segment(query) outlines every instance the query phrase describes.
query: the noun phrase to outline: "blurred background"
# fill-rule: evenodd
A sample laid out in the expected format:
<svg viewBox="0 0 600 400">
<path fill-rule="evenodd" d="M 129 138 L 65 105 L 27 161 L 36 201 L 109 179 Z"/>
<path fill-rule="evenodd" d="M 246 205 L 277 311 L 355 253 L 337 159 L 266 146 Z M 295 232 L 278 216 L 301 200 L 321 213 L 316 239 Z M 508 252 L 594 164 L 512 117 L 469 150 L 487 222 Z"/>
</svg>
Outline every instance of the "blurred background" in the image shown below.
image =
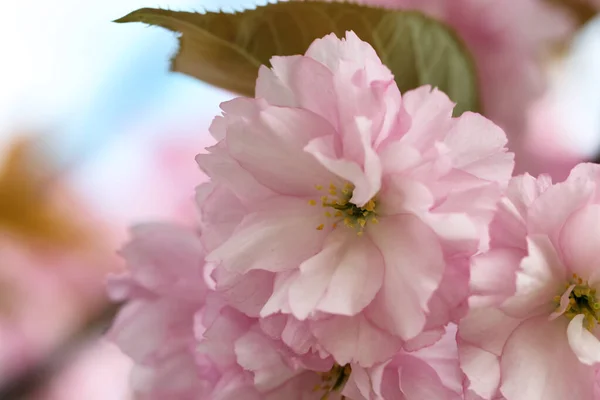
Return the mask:
<svg viewBox="0 0 600 400">
<path fill-rule="evenodd" d="M 137 8 L 147 6 L 189 10 L 234 10 L 257 3 L 251 0 L 99 0 L 83 2 L 76 0 L 7 0 L 3 2 L 4 23 L 0 24 L 0 42 L 4 60 L 0 64 L 0 399 L 79 400 L 130 400 L 127 384 L 130 362 L 112 345 L 101 338 L 115 310 L 104 294 L 105 275 L 124 268 L 115 250 L 126 240 L 128 226 L 148 220 L 170 220 L 193 225 L 195 217 L 192 199 L 195 186 L 205 179 L 195 166 L 194 155 L 212 143 L 207 129 L 221 102 L 233 96 L 184 75 L 168 73 L 168 60 L 176 48 L 175 36 L 165 31 L 136 24 L 118 25 L 110 22 Z M 572 41 L 545 64 L 551 84 L 546 94 L 528 110 L 529 126 L 525 143 L 531 174 L 546 172 L 561 180 L 576 162 L 596 159 L 600 144 L 600 18 L 593 19 L 580 29 Z"/>
</svg>

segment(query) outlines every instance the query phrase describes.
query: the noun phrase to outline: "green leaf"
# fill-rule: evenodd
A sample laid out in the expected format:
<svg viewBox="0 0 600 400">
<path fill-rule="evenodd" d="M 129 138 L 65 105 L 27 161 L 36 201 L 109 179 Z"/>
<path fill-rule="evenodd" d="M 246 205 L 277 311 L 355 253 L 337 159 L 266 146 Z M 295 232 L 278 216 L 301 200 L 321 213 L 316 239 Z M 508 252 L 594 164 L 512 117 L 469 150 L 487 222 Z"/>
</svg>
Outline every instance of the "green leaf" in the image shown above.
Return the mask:
<svg viewBox="0 0 600 400">
<path fill-rule="evenodd" d="M 179 38 L 179 50 L 172 61 L 172 70 L 187 74 L 219 87 L 248 96 L 253 96 L 259 65 L 268 65 L 271 56 L 303 54 L 314 40 L 333 32 L 339 37 L 343 37 L 346 31 L 351 30 L 374 47 L 384 63 L 391 69 L 402 92 L 427 84 L 437 87 L 447 93 L 457 105 L 454 113 L 459 114 L 467 110 L 479 111 L 478 93 L 474 64 L 468 52 L 456 35 L 441 23 L 414 11 L 395 11 L 349 3 L 306 1 L 293 1 L 264 5 L 252 10 L 233 13 L 195 13 L 146 8 L 135 11 L 115 22 L 141 22 L 162 27 L 181 34 Z"/>
</svg>

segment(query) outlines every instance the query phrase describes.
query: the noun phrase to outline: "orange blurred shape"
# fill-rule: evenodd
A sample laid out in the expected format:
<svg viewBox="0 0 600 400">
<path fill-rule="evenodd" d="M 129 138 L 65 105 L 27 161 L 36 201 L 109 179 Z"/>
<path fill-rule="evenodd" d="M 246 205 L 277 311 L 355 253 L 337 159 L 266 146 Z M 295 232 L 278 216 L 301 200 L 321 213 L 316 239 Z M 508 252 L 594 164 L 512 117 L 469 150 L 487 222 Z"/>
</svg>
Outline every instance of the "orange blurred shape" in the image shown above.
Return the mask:
<svg viewBox="0 0 600 400">
<path fill-rule="evenodd" d="M 46 160 L 33 156 L 36 143 L 34 139 L 21 137 L 12 142 L 6 156 L 4 164 L 0 166 L 0 229 L 25 241 L 40 245 L 78 246 L 84 244 L 89 238 L 89 232 L 77 223 L 75 219 L 77 213 L 70 212 L 55 201 L 54 194 L 58 182 L 52 178 L 53 167 Z"/>
</svg>

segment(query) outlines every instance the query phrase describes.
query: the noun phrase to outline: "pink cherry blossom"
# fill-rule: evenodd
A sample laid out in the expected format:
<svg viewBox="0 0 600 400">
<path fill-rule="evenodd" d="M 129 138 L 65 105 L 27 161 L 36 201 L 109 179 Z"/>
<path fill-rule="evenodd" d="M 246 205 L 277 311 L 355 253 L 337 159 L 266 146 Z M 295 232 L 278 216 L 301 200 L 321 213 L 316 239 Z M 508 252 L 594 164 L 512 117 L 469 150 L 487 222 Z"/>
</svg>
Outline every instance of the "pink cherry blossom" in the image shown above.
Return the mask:
<svg viewBox="0 0 600 400">
<path fill-rule="evenodd" d="M 207 247 L 213 282 L 234 307 L 250 316 L 291 315 L 301 321 L 309 321 L 308 328 L 322 349 L 331 354 L 340 365 L 355 364 L 368 367 L 391 358 L 405 342 L 417 348 L 428 343 L 409 343 L 425 330 L 433 332 L 428 337 L 439 338 L 447 322 L 459 319 L 465 310 L 469 276 L 468 258 L 479 249 L 502 189 L 507 185 L 513 166 L 513 155 L 505 151 L 506 137 L 502 130 L 480 115 L 465 112 L 461 118 L 452 118 L 453 104 L 443 92 L 425 86 L 401 95 L 389 70 L 381 62 L 373 48 L 350 31 L 343 40 L 331 35 L 312 43 L 305 56 L 273 57 L 272 69 L 261 67 L 256 86 L 256 99 L 239 98 L 221 105 L 225 115 L 215 118 L 210 131 L 219 142 L 196 160 L 212 181 L 198 189 L 203 244 Z"/>
<path fill-rule="evenodd" d="M 592 164 L 579 164 L 564 182 L 552 185 L 548 177 L 533 178 L 527 175 L 513 178 L 490 230 L 491 239 L 490 252 L 474 259 L 472 278 L 474 295 L 469 313 L 459 324 L 459 350 L 461 365 L 469 380 L 469 391 L 485 399 L 495 399 L 502 396 L 508 400 L 526 400 L 600 399 L 597 376 L 600 359 L 600 329 L 598 325 L 600 304 L 597 299 L 600 272 L 597 261 L 600 256 L 599 232 L 600 210 L 600 166 Z"/>
<path fill-rule="evenodd" d="M 364 4 L 385 6 L 394 9 L 417 10 L 444 23 L 457 33 L 474 59 L 479 81 L 483 114 L 505 129 L 510 139 L 510 148 L 518 151 L 521 147 L 520 143 L 526 123 L 526 111 L 530 103 L 542 94 L 545 88 L 539 54 L 549 50 L 552 43 L 565 38 L 572 28 L 573 22 L 563 10 L 553 7 L 543 0 L 404 0 L 359 0 Z M 517 153 L 517 164 L 525 163 L 529 160 L 519 158 L 521 153 Z"/>
</svg>

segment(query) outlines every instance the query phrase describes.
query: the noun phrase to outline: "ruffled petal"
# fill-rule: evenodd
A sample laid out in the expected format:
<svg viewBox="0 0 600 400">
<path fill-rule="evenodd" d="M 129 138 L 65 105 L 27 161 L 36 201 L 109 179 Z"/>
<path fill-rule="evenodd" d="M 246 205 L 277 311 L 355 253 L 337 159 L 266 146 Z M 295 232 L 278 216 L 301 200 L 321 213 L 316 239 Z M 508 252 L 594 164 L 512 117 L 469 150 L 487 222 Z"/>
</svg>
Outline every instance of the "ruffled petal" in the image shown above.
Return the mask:
<svg viewBox="0 0 600 400">
<path fill-rule="evenodd" d="M 353 235 L 341 251 L 341 257 L 328 285 L 326 292 L 318 305 L 318 310 L 332 314 L 352 316 L 362 311 L 373 299 L 381 287 L 385 268 L 381 254 L 368 237 L 358 237 Z"/>
<path fill-rule="evenodd" d="M 317 115 L 301 109 L 271 107 L 258 111 L 254 118 L 235 121 L 229 125 L 226 139 L 229 152 L 233 158 L 259 182 L 264 186 L 278 193 L 286 195 L 305 196 L 316 195 L 315 184 L 326 184 L 333 179 L 330 173 L 309 154 L 304 151 L 304 147 L 312 140 L 317 137 L 331 135 L 334 131 L 332 126 Z"/>
<path fill-rule="evenodd" d="M 514 155 L 505 151 L 507 138 L 502 129 L 481 115 L 469 112 L 465 112 L 461 117 L 457 119 L 454 126 L 443 141 L 452 151 L 453 166 L 472 175 L 484 180 L 496 182 L 505 187 L 511 177 L 514 164 Z"/>
<path fill-rule="evenodd" d="M 519 317 L 542 315 L 548 315 L 554 311 L 553 298 L 558 295 L 557 291 L 567 280 L 566 272 L 550 240 L 545 235 L 530 235 L 528 239 L 529 255 L 523 259 L 517 274 L 515 295 L 504 302 L 501 307 L 503 311 L 512 316 Z"/>
<path fill-rule="evenodd" d="M 382 362 L 401 348 L 401 341 L 376 327 L 364 315 L 360 314 L 354 317 L 334 316 L 324 320 L 314 321 L 312 330 L 319 342 L 335 359 L 339 364 L 356 363 L 365 367 L 369 367 L 378 362 Z"/>
<path fill-rule="evenodd" d="M 404 214 L 382 219 L 380 223 L 368 229 L 368 233 L 383 255 L 385 266 L 385 272 L 382 289 L 370 308 L 369 313 L 379 325 L 406 340 L 410 339 L 418 335 L 424 329 L 428 301 L 438 286 L 442 278 L 444 270 L 444 260 L 439 241 L 435 233 L 418 218 L 410 214 Z"/>
<path fill-rule="evenodd" d="M 222 263 L 223 267 L 238 273 L 244 273 L 253 269 L 259 269 L 276 272 L 290 270 L 296 268 L 304 261 L 320 251 L 323 242 L 330 229 L 319 230 L 315 229 L 321 224 L 322 217 L 318 211 L 311 207 L 303 199 L 287 198 L 279 198 L 261 205 L 265 211 L 259 211 L 246 217 L 231 237 L 207 256 L 207 260 L 211 262 Z"/>
<path fill-rule="evenodd" d="M 300 107 L 311 111 L 327 120 L 334 128 L 338 129 L 338 114 L 337 105 L 333 82 L 333 74 L 331 70 L 321 63 L 309 57 L 298 56 L 280 57 L 275 56 L 270 61 L 273 69 L 262 66 L 259 71 L 256 87 L 256 97 L 266 99 L 270 104 L 285 107 Z"/>
<path fill-rule="evenodd" d="M 569 180 L 554 185 L 541 194 L 529 209 L 528 230 L 529 234 L 545 234 L 550 238 L 557 248 L 560 248 L 560 241 L 559 237 L 561 229 L 567 220 L 573 213 L 587 204 L 593 194 L 595 185 L 592 181 L 579 179 L 577 180 Z"/>
</svg>

